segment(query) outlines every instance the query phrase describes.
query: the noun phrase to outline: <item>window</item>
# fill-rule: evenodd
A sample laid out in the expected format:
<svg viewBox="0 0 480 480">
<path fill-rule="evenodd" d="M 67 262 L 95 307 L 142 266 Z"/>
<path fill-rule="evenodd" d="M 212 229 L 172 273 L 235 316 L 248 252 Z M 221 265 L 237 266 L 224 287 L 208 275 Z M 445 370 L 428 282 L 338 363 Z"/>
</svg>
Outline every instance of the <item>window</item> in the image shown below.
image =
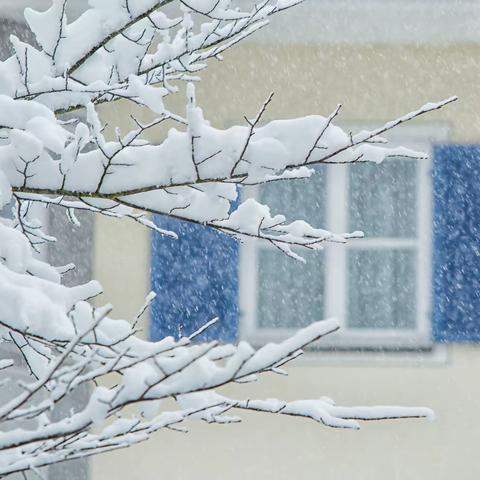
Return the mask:
<svg viewBox="0 0 480 480">
<path fill-rule="evenodd" d="M 351 241 L 346 245 L 327 244 L 322 252 L 306 252 L 307 265 L 296 262 L 269 245 L 254 243 L 242 246 L 240 256 L 240 286 L 241 336 L 254 343 L 281 339 L 299 328 L 317 320 L 334 317 L 341 323 L 341 330 L 322 341 L 319 347 L 360 348 L 419 348 L 429 346 L 431 341 L 431 234 L 432 226 L 431 161 L 391 157 L 379 165 L 364 163 L 345 165 L 320 166 L 311 179 L 292 182 L 275 182 L 251 190 L 249 194 L 270 205 L 273 212 L 285 214 L 288 219 L 305 219 L 315 226 L 324 227 L 334 232 L 364 231 L 365 238 Z M 428 151 L 429 145 L 414 145 L 417 150 Z"/>
</svg>

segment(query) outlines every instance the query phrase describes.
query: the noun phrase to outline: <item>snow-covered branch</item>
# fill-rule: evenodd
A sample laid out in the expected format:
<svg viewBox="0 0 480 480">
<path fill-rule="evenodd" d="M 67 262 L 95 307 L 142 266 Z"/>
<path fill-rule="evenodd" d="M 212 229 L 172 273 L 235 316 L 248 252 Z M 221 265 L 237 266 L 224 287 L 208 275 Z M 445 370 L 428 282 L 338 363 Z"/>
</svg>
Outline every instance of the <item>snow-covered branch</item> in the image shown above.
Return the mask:
<svg viewBox="0 0 480 480">
<path fill-rule="evenodd" d="M 403 148 L 387 148 L 378 137 L 392 128 L 454 101 L 454 97 L 435 104 L 430 104 L 370 132 L 345 132 L 333 124 L 340 108 L 327 118 L 318 116 L 270 122 L 263 126 L 258 126 L 272 100 L 271 94 L 254 120 L 246 120 L 247 125 L 221 130 L 211 126 L 196 103 L 193 83 L 188 83 L 186 112 L 174 113 L 165 109 L 164 98 L 178 92 L 178 81 L 195 79 L 190 75 L 207 66 L 203 62 L 266 23 L 270 16 L 295 5 L 299 1 L 274 1 L 250 2 L 250 10 L 240 11 L 229 1 L 181 2 L 175 18 L 169 18 L 161 9 L 172 0 L 117 1 L 106 4 L 96 3 L 70 24 L 65 15 L 65 0 L 57 0 L 47 12 L 40 13 L 27 9 L 26 18 L 41 48 L 27 45 L 12 37 L 15 55 L 0 65 L 4 80 L 0 86 L 0 118 L 2 169 L 19 199 L 55 195 L 55 203 L 66 208 L 70 216 L 72 199 L 90 209 L 109 215 L 128 216 L 151 227 L 155 226 L 133 211 L 160 214 L 204 224 L 231 235 L 262 238 L 293 256 L 294 245 L 317 250 L 326 241 L 343 242 L 350 236 L 340 231 L 335 235 L 302 222 L 287 223 L 281 212 L 274 212 L 250 199 L 233 210 L 241 186 L 311 176 L 313 165 L 367 161 L 380 162 L 388 156 L 423 157 L 422 153 Z M 150 110 L 158 118 L 145 125 L 132 116 L 134 129 L 123 134 L 117 129 L 115 139 L 107 139 L 94 105 L 125 98 Z M 178 127 L 170 130 L 161 144 L 152 144 L 145 139 L 146 132 L 162 123 L 173 121 Z M 58 113 L 81 107 L 86 111 L 86 122 L 79 117 L 71 125 L 63 125 Z"/>
<path fill-rule="evenodd" d="M 316 322 L 280 344 L 269 344 L 256 351 L 243 341 L 237 346 L 216 343 L 196 344 L 189 336 L 176 341 L 170 337 L 156 343 L 139 340 L 128 322 L 109 320 L 106 309 L 94 309 L 86 302 L 80 300 L 69 314 L 61 315 L 56 324 L 29 327 L 3 324 L 4 328 L 12 327 L 9 332 L 24 330 L 23 342 L 31 348 L 25 358 L 36 378 L 32 382 L 21 384 L 22 392 L 0 407 L 0 425 L 5 426 L 36 418 L 37 428 L 2 429 L 0 436 L 0 476 L 49 465 L 60 461 L 97 454 L 110 449 L 122 448 L 147 440 L 152 433 L 165 428 L 176 428 L 188 418 L 197 418 L 212 423 L 227 423 L 240 420 L 224 414 L 233 410 L 245 410 L 310 418 L 327 426 L 338 428 L 359 428 L 356 420 L 432 417 L 432 411 L 423 408 L 379 407 L 366 408 L 338 407 L 329 399 L 287 402 L 276 400 L 234 400 L 215 393 L 215 389 L 232 382 L 249 383 L 262 373 L 279 373 L 279 368 L 287 361 L 298 356 L 303 348 L 339 328 L 335 321 Z M 118 375 L 118 383 L 110 387 L 95 387 L 86 406 L 67 418 L 54 420 L 51 413 L 57 402 L 74 393 L 82 384 L 89 384 L 107 375 Z M 70 289 L 51 291 L 68 305 L 72 301 Z M 161 410 L 161 400 L 174 399 L 178 409 L 168 412 Z M 126 406 L 137 405 L 137 414 L 122 415 Z M 40 351 L 45 362 L 39 362 L 35 353 Z"/>
<path fill-rule="evenodd" d="M 202 329 L 178 340 L 169 337 L 154 343 L 136 337 L 137 318 L 131 321 L 109 319 L 110 307 L 94 309 L 88 301 L 102 291 L 97 281 L 70 288 L 62 284 L 62 276 L 71 266 L 56 268 L 38 259 L 35 252 L 42 243 L 54 241 L 32 212 L 32 204 L 63 208 L 71 222 L 78 224 L 74 212 L 82 210 L 117 218 L 128 218 L 174 239 L 177 234 L 160 229 L 148 215 L 154 213 L 205 225 L 237 238 L 249 237 L 268 242 L 298 260 L 302 249 L 320 249 L 327 242 L 343 242 L 362 233 L 335 233 L 286 217 L 251 199 L 237 202 L 242 186 L 311 177 L 315 165 L 380 161 L 391 156 L 423 158 L 424 154 L 405 148 L 388 148 L 380 135 L 404 123 L 456 101 L 456 97 L 427 105 L 369 132 L 346 132 L 334 124 L 341 106 L 328 115 L 264 122 L 274 95 L 270 94 L 256 116 L 241 125 L 221 130 L 209 124 L 196 102 L 194 83 L 210 59 L 221 59 L 221 53 L 268 24 L 269 17 L 298 4 L 302 0 L 269 0 L 241 2 L 242 9 L 232 0 L 125 0 L 93 1 L 78 19 L 70 23 L 65 15 L 67 0 L 55 0 L 45 13 L 26 9 L 25 18 L 37 41 L 33 46 L 11 37 L 14 55 L 0 63 L 0 207 L 13 202 L 13 218 L 0 218 L 0 341 L 14 346 L 30 381 L 21 381 L 8 374 L 13 367 L 11 358 L 0 360 L 0 389 L 8 399 L 0 408 L 0 477 L 143 442 L 160 429 L 183 429 L 182 423 L 191 417 L 222 424 L 239 420 L 226 414 L 234 409 L 306 417 L 331 427 L 358 429 L 358 421 L 433 416 L 429 409 L 386 407 L 337 407 L 329 398 L 295 401 L 230 399 L 214 391 L 229 383 L 247 384 L 263 373 L 283 374 L 282 366 L 298 357 L 303 349 L 339 328 L 333 320 L 314 323 L 282 343 L 266 345 L 256 351 L 243 341 L 238 346 L 195 342 Z M 132 130 L 108 137 L 96 106 L 122 99 L 149 110 L 154 119 L 146 124 L 131 116 Z M 87 405 L 78 408 L 71 417 L 58 419 L 52 414 L 58 404 L 84 386 L 91 389 Z M 164 106 L 167 95 L 187 95 L 185 111 L 171 112 Z M 173 126 L 158 145 L 147 140 L 146 132 L 163 124 Z M 173 411 L 164 410 L 161 400 L 173 401 Z M 114 382 L 100 388 L 96 382 L 107 377 Z M 10 395 L 12 382 L 20 391 Z M 136 413 L 124 410 L 134 404 Z"/>
<path fill-rule="evenodd" d="M 230 235 L 262 238 L 290 252 L 292 245 L 318 249 L 325 241 L 344 242 L 349 234 L 335 235 L 302 222 L 286 223 L 284 216 L 271 214 L 269 208 L 249 198 L 233 210 L 232 205 L 237 199 L 239 186 L 254 185 L 267 182 L 308 177 L 314 173 L 311 166 L 320 164 L 349 163 L 364 161 L 379 162 L 390 156 L 404 156 L 422 158 L 425 154 L 401 147 L 387 148 L 377 136 L 400 124 L 455 101 L 455 97 L 435 104 L 428 104 L 373 131 L 349 135 L 331 123 L 339 108 L 328 118 L 314 116 L 290 120 L 274 121 L 257 128 L 258 123 L 272 97 L 264 105 L 255 119 L 245 127 L 240 126 L 222 130 L 212 127 L 204 118 L 201 110 L 195 103 L 193 84 L 189 84 L 185 131 L 170 130 L 165 140 L 157 146 L 141 138 L 144 131 L 170 118 L 171 114 L 166 112 L 156 120 L 145 126 L 135 119 L 137 128 L 113 141 L 105 139 L 101 122 L 91 102 L 87 106 L 87 124 L 78 122 L 74 134 L 53 120 L 50 128 L 61 131 L 64 142 L 55 155 L 47 148 L 21 154 L 13 141 L 0 147 L 16 166 L 9 178 L 12 189 L 20 198 L 41 201 L 45 195 L 56 196 L 55 204 L 72 210 L 72 197 L 84 208 L 111 215 L 135 217 L 132 209 L 205 224 Z M 23 149 L 28 140 L 46 145 L 47 137 L 55 134 L 44 124 L 45 132 L 33 132 L 26 117 L 23 131 L 11 125 L 10 137 L 20 136 Z M 25 102 L 26 115 L 34 102 Z M 41 107 L 44 119 L 48 118 L 49 111 Z"/>
</svg>

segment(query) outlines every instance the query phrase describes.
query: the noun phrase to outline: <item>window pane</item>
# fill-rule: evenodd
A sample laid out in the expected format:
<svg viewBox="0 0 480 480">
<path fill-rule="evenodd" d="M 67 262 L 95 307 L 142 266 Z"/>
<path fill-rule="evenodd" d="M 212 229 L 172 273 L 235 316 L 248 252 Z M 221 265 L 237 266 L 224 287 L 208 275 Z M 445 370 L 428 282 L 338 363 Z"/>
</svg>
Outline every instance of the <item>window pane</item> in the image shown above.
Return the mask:
<svg viewBox="0 0 480 480">
<path fill-rule="evenodd" d="M 306 264 L 296 261 L 275 249 L 260 246 L 258 254 L 258 294 L 257 325 L 261 328 L 298 328 L 323 318 L 324 272 L 324 252 L 301 251 L 301 255 L 307 260 Z M 286 216 L 287 221 L 306 220 L 314 227 L 325 228 L 325 206 L 326 188 L 325 169 L 319 167 L 316 172 L 310 179 L 290 181 L 279 181 L 260 186 L 259 191 L 259 201 L 270 206 L 272 214 L 282 214 Z"/>
<path fill-rule="evenodd" d="M 363 230 L 367 237 L 396 237 L 411 238 L 416 236 L 416 205 L 417 201 L 416 182 L 418 161 L 406 159 L 387 159 L 381 165 L 369 164 L 358 164 L 350 166 L 349 230 Z"/>
<path fill-rule="evenodd" d="M 262 247 L 259 251 L 258 294 L 258 328 L 296 328 L 305 326 L 315 321 L 323 319 L 324 271 L 324 252 L 302 252 L 303 257 L 307 260 L 306 264 L 296 261 L 277 250 Z"/>
<path fill-rule="evenodd" d="M 380 329 L 389 328 L 414 328 L 416 315 L 416 277 L 415 273 L 416 251 L 412 250 L 350 250 L 348 256 L 349 281 L 348 326 L 355 328 L 376 328 Z"/>
<path fill-rule="evenodd" d="M 286 216 L 287 221 L 300 220 L 304 220 L 310 223 L 313 227 L 320 228 L 326 228 L 325 221 L 325 202 L 326 186 L 325 169 L 318 168 L 313 176 L 308 179 L 298 180 L 278 181 L 259 186 L 259 201 L 270 206 L 272 214 L 282 214 Z"/>
</svg>

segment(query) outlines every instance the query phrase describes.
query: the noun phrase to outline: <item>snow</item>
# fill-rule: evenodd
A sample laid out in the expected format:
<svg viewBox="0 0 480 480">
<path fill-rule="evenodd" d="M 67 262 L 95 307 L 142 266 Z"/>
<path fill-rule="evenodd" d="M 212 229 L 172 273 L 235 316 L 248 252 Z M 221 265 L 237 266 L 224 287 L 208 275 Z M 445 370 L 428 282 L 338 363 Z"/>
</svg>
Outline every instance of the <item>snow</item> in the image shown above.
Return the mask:
<svg viewBox="0 0 480 480">
<path fill-rule="evenodd" d="M 14 365 L 14 361 L 11 359 L 3 359 L 1 360 L 0 361 L 0 370 L 2 370 Z"/>
<path fill-rule="evenodd" d="M 159 429 L 176 427 L 190 417 L 214 423 L 238 422 L 239 417 L 224 414 L 233 409 L 306 417 L 331 427 L 357 429 L 361 420 L 391 418 L 432 417 L 432 412 L 424 408 L 386 407 L 339 407 L 327 398 L 294 401 L 229 399 L 216 391 L 227 384 L 252 382 L 265 373 L 284 374 L 280 367 L 302 354 L 302 349 L 339 329 L 335 319 L 315 322 L 279 344 L 270 343 L 257 350 L 244 341 L 236 345 L 196 342 L 196 337 L 217 322 L 213 318 L 189 337 L 149 342 L 136 337 L 136 323 L 155 296 L 150 294 L 134 319 L 110 319 L 111 306 L 95 307 L 89 301 L 103 290 L 97 281 L 71 287 L 62 284 L 62 274 L 73 266 L 55 267 L 40 259 L 36 253 L 42 244 L 54 241 L 37 218 L 31 203 L 65 209 L 69 219 L 76 224 L 75 210 L 85 210 L 116 218 L 127 218 L 175 239 L 176 234 L 157 227 L 148 214 L 160 214 L 205 225 L 234 238 L 254 238 L 272 245 L 299 261 L 303 250 L 320 250 L 327 242 L 344 243 L 362 233 L 332 233 L 303 221 L 288 218 L 251 198 L 237 203 L 242 186 L 311 177 L 316 165 L 365 161 L 378 163 L 391 156 L 423 158 L 425 154 L 405 148 L 389 148 L 379 136 L 398 125 L 445 106 L 456 98 L 426 105 L 372 131 L 346 132 L 334 123 L 340 107 L 327 117 L 317 115 L 262 123 L 261 118 L 271 99 L 267 100 L 256 119 L 224 130 L 211 125 L 196 102 L 194 82 L 209 59 L 219 58 L 222 52 L 267 25 L 270 16 L 299 2 L 295 0 L 265 1 L 250 10 L 227 0 L 187 0 L 172 19 L 160 10 L 159 0 L 89 0 L 87 10 L 71 23 L 65 14 L 65 0 L 56 0 L 42 13 L 27 8 L 25 15 L 39 46 L 29 45 L 11 36 L 14 55 L 0 63 L 0 207 L 15 200 L 14 219 L 0 218 L 0 341 L 15 343 L 32 373 L 29 381 L 21 384 L 20 393 L 0 407 L 0 477 L 141 442 Z M 99 105 L 120 100 L 141 107 L 155 119 L 146 125 L 132 117 L 132 129 L 124 134 L 113 124 L 114 135 L 108 136 L 97 109 Z M 113 385 L 92 388 L 87 405 L 65 418 L 53 419 L 52 408 L 82 385 L 91 385 L 105 377 L 117 379 Z M 186 111 L 169 111 L 169 96 L 182 92 L 181 83 L 186 84 Z M 148 142 L 146 132 L 166 121 L 170 129 L 159 144 Z M 163 411 L 163 399 L 176 400 L 175 412 Z M 37 426 L 27 429 L 22 422 L 37 418 Z M 13 362 L 2 358 L 0 369 L 7 369 Z M 63 113 L 69 113 L 73 120 L 66 122 Z M 132 415 L 124 410 L 135 404 Z"/>
</svg>

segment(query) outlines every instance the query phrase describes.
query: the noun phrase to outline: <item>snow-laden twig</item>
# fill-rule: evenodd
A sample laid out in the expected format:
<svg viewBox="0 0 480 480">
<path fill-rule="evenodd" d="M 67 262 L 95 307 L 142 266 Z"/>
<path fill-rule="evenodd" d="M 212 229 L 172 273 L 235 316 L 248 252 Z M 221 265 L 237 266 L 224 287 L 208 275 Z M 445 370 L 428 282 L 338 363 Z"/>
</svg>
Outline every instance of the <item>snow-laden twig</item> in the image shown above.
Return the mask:
<svg viewBox="0 0 480 480">
<path fill-rule="evenodd" d="M 0 208 L 14 200 L 13 219 L 0 218 L 0 340 L 18 348 L 20 361 L 0 360 L 0 391 L 11 392 L 12 381 L 18 388 L 0 408 L 0 477 L 31 470 L 42 476 L 41 468 L 63 461 L 102 453 L 143 442 L 159 429 L 183 430 L 186 419 L 199 419 L 212 423 L 238 422 L 229 411 L 251 411 L 308 418 L 330 427 L 358 429 L 359 421 L 433 416 L 429 409 L 392 407 L 340 407 L 327 398 L 294 401 L 229 399 L 216 391 L 229 383 L 247 384 L 265 373 L 286 374 L 281 368 L 301 355 L 303 349 L 339 328 L 333 320 L 316 322 L 281 343 L 265 345 L 257 351 L 243 341 L 236 345 L 197 342 L 200 335 L 221 319 L 213 319 L 187 337 L 150 342 L 136 337 L 136 326 L 155 296 L 150 294 L 132 322 L 108 318 L 111 307 L 93 308 L 88 301 L 103 291 L 97 281 L 69 288 L 62 284 L 62 275 L 74 266 L 57 268 L 37 258 L 33 251 L 46 242 L 55 242 L 32 212 L 33 203 L 64 209 L 70 221 L 81 228 L 74 212 L 82 210 L 115 218 L 128 218 L 175 240 L 177 234 L 159 228 L 149 214 L 157 214 L 208 226 L 233 237 L 260 239 L 298 260 L 303 249 L 318 250 L 327 242 L 344 242 L 362 233 L 335 233 L 286 217 L 251 199 L 237 202 L 242 186 L 307 178 L 313 174 L 312 165 L 379 161 L 392 156 L 423 158 L 425 154 L 405 148 L 389 148 L 381 135 L 402 124 L 454 102 L 456 97 L 425 106 L 369 132 L 349 133 L 334 125 L 340 106 L 327 117 L 316 115 L 296 119 L 267 121 L 267 108 L 274 98 L 271 93 L 252 121 L 223 130 L 209 124 L 196 102 L 194 84 L 210 59 L 220 59 L 223 52 L 266 26 L 271 16 L 299 4 L 303 0 L 263 0 L 244 3 L 226 0 L 115 0 L 85 3 L 86 11 L 71 23 L 66 16 L 67 0 L 55 0 L 45 13 L 26 9 L 26 20 L 37 41 L 29 45 L 12 36 L 13 56 L 0 64 Z M 131 130 L 123 132 L 113 124 L 111 136 L 96 108 L 121 99 L 149 112 L 153 120 L 146 124 L 131 116 Z M 57 418 L 53 413 L 59 403 L 75 396 L 79 388 L 89 388 L 88 402 L 66 417 Z M 165 99 L 182 91 L 180 84 L 188 82 L 185 112 L 168 111 Z M 158 143 L 149 142 L 147 132 L 164 124 L 173 126 Z M 13 379 L 10 372 L 23 367 L 27 380 Z M 161 406 L 161 400 L 172 399 L 176 408 L 168 413 Z M 170 18 L 163 7 L 176 3 L 179 7 Z M 97 386 L 107 376 L 111 386 Z M 136 405 L 137 413 L 125 413 Z"/>
</svg>

